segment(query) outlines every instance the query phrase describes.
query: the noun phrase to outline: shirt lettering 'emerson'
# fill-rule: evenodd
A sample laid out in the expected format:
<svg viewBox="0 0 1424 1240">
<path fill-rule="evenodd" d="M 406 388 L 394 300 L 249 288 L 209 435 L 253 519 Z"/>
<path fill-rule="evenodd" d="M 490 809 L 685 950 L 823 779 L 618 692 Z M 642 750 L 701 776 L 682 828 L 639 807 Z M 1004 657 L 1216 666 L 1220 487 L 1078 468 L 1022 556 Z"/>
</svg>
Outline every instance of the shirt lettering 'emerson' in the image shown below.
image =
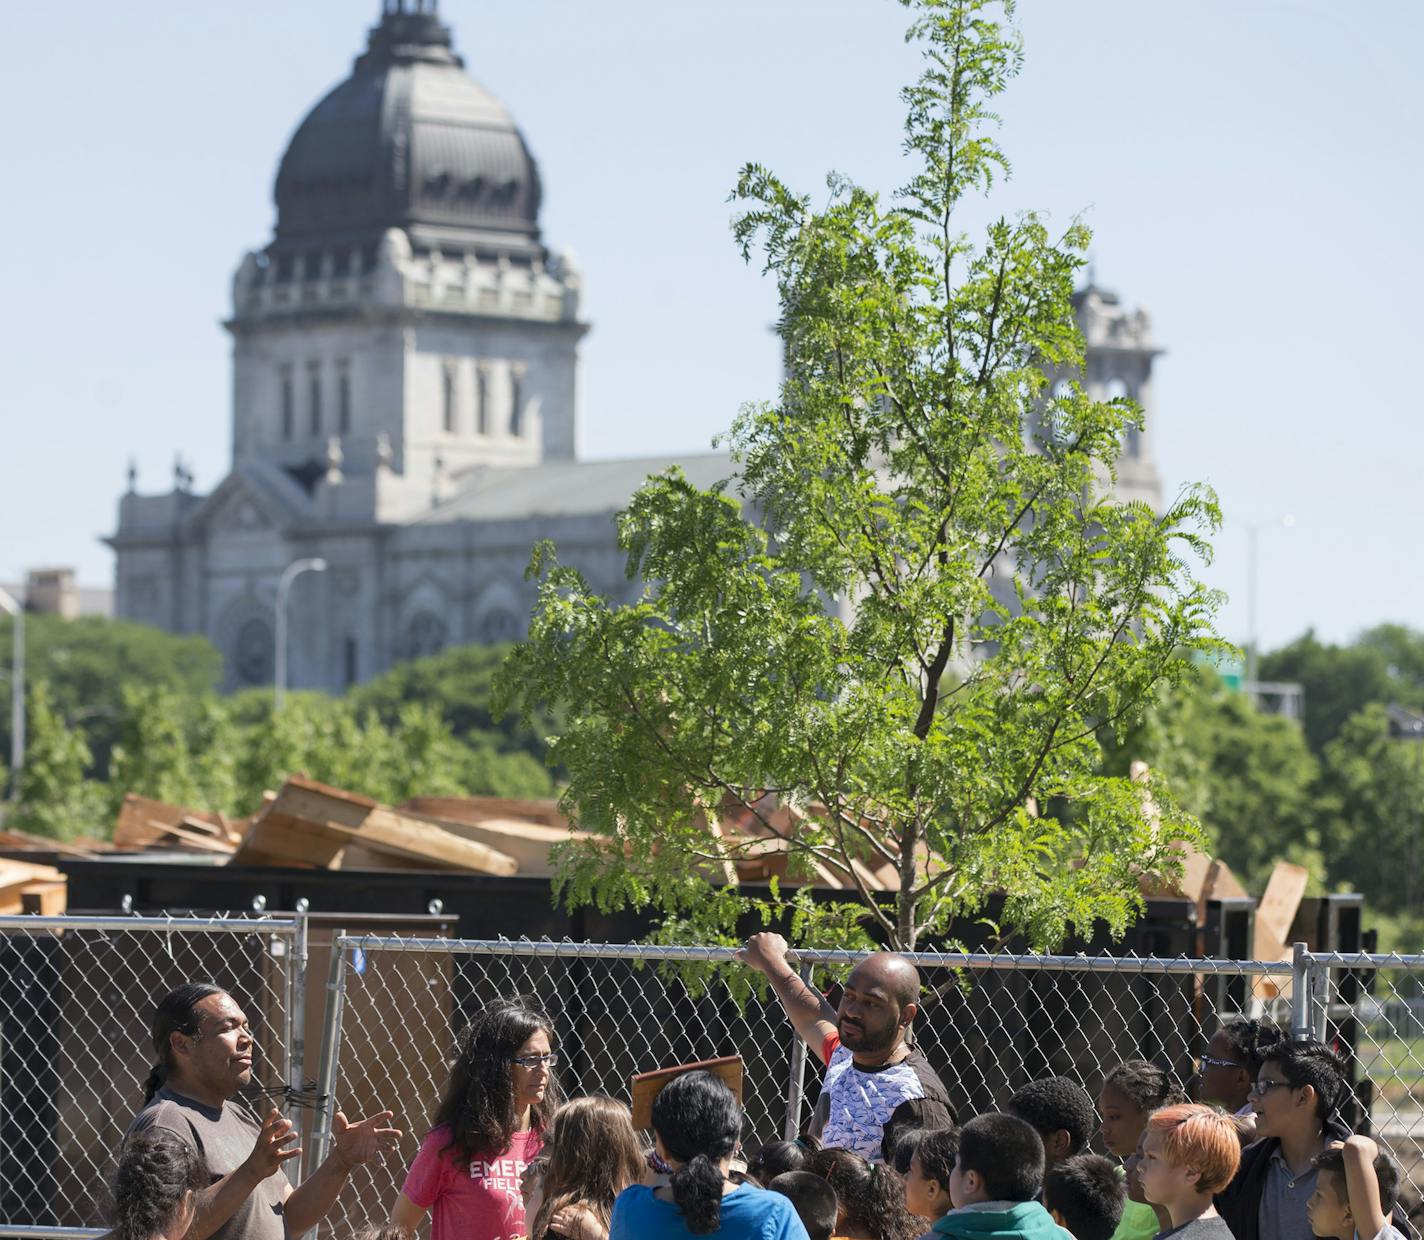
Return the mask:
<svg viewBox="0 0 1424 1240">
<path fill-rule="evenodd" d="M 871 1161 L 883 1161 L 891 1151 L 886 1148 L 893 1139 L 892 1127 L 900 1123 L 939 1126 L 952 1122 L 944 1086 L 917 1048 L 899 1063 L 866 1070 L 855 1065 L 851 1052 L 837 1043 L 829 1057 L 820 1100 L 817 1106 L 820 1139 L 824 1145 L 851 1149 Z"/>
</svg>

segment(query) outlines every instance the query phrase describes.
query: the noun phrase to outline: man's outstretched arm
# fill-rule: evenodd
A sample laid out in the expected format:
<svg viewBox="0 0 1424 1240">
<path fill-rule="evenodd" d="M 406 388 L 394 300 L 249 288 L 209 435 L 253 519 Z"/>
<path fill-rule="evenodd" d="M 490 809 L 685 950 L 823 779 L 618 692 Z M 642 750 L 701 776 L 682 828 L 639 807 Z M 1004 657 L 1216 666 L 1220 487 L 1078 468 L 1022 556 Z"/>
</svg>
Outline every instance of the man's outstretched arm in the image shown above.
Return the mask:
<svg viewBox="0 0 1424 1240">
<path fill-rule="evenodd" d="M 788 944 L 782 936 L 768 931 L 751 936 L 737 955 L 742 962 L 766 976 L 773 991 L 787 1013 L 795 1029 L 819 1058 L 827 1039 L 837 1033 L 837 1014 L 824 997 L 803 981 L 787 960 Z"/>
</svg>

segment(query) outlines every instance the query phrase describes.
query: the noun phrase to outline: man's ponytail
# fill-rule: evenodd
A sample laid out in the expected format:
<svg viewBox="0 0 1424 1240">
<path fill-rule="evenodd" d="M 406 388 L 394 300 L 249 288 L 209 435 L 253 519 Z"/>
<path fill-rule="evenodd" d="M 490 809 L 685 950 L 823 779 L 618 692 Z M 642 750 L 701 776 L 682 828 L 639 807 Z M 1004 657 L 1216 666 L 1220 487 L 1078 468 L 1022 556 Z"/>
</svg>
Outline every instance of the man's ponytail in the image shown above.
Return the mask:
<svg viewBox="0 0 1424 1240">
<path fill-rule="evenodd" d="M 720 1211 L 723 1183 L 721 1168 L 708 1155 L 699 1153 L 687 1163 L 673 1172 L 670 1179 L 671 1192 L 688 1229 L 693 1235 L 705 1235 L 717 1231 L 720 1226 Z"/>
<path fill-rule="evenodd" d="M 720 1164 L 734 1153 L 741 1135 L 742 1112 L 730 1088 L 718 1077 L 706 1071 L 693 1071 L 675 1078 L 659 1092 L 652 1106 L 652 1124 L 670 1158 L 680 1165 L 671 1174 L 670 1187 L 676 1204 L 690 1233 L 703 1236 L 717 1231 L 720 1226 L 724 1176 Z"/>
</svg>

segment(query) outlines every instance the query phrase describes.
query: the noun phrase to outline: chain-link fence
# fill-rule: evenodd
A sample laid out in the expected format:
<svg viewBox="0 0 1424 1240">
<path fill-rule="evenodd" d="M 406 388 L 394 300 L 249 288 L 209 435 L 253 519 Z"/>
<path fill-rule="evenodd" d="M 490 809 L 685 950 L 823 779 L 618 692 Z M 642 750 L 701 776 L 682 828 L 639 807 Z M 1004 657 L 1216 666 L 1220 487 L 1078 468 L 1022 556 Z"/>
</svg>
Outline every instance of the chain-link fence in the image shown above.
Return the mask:
<svg viewBox="0 0 1424 1240">
<path fill-rule="evenodd" d="M 156 1000 L 181 983 L 209 979 L 231 992 L 243 1006 L 255 1031 L 254 1090 L 274 1095 L 301 1079 L 301 1066 L 290 1051 L 302 1043 L 291 1016 L 303 1008 L 301 967 L 305 926 L 294 920 L 0 916 L 0 1235 L 40 1234 L 39 1229 L 104 1229 L 109 1184 L 122 1135 L 141 1103 L 143 1084 L 155 1059 L 148 1032 Z"/>
<path fill-rule="evenodd" d="M 408 1131 L 399 1156 L 344 1193 L 332 1218 L 332 1236 L 388 1214 L 446 1080 L 446 1067 L 472 1014 L 499 996 L 527 995 L 551 1017 L 559 1045 L 558 1079 L 566 1096 L 597 1092 L 627 1099 L 634 1072 L 734 1053 L 744 1058 L 747 1148 L 804 1129 L 817 1095 L 819 1078 L 774 997 L 757 992 L 753 977 L 725 950 L 550 943 L 413 940 L 354 936 L 337 940 L 332 983 L 342 999 L 337 1021 L 328 1027 L 320 1090 L 366 1111 L 383 1103 L 400 1109 Z M 1125 958 L 921 954 L 915 957 L 926 989 L 917 1040 L 950 1089 L 954 1107 L 963 1117 L 1001 1106 L 1018 1086 L 1043 1075 L 1070 1075 L 1096 1096 L 1104 1070 L 1127 1058 L 1147 1057 L 1174 1071 L 1185 1084 L 1220 1017 L 1239 1011 L 1288 1015 L 1292 964 Z M 802 971 L 835 1002 L 837 981 L 859 957 L 848 953 L 804 953 Z"/>
<path fill-rule="evenodd" d="M 443 1088 L 460 1037 L 476 1010 L 497 997 L 527 995 L 551 1016 L 558 1042 L 560 1083 L 566 1095 L 600 1092 L 627 1099 L 631 1075 L 651 1068 L 735 1053 L 744 1057 L 748 1147 L 805 1128 L 821 1079 L 778 1005 L 727 950 L 615 945 L 335 936 L 325 989 L 306 985 L 307 919 L 0 918 L 0 1238 L 101 1228 L 113 1159 L 152 1060 L 147 1028 L 155 999 L 180 982 L 210 978 L 238 996 L 257 1031 L 259 1055 L 253 1092 L 320 1106 L 303 1163 L 310 1169 L 328 1150 L 335 1106 L 354 1116 L 390 1106 L 407 1136 L 384 1165 L 355 1172 L 322 1231 L 343 1238 L 387 1217 Z M 1377 1136 L 1402 1164 L 1410 1204 L 1424 1187 L 1424 958 L 1312 954 L 1301 948 L 1292 961 L 1267 963 L 1183 959 L 924 954 L 915 957 L 926 988 L 916 1036 L 963 1116 L 1002 1106 L 1016 1088 L 1045 1074 L 1071 1076 L 1095 1096 L 1107 1069 L 1126 1058 L 1150 1058 L 1187 1083 L 1209 1038 L 1224 1017 L 1241 1012 L 1336 1042 L 1352 1064 L 1356 1126 Z M 799 968 L 835 1003 L 839 978 L 861 957 L 848 953 L 804 953 Z M 304 1031 L 320 1028 L 319 1066 L 304 1051 Z M 315 1087 L 302 1075 L 317 1066 Z"/>
</svg>

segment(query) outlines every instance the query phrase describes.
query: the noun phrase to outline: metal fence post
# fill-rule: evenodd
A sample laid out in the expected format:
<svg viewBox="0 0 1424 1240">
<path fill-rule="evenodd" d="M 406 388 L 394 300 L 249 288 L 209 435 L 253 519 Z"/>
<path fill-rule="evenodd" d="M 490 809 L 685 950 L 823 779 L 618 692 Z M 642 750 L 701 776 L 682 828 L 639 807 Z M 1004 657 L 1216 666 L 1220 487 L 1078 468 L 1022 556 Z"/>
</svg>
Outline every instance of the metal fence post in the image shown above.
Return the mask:
<svg viewBox="0 0 1424 1240">
<path fill-rule="evenodd" d="M 338 930 L 333 933 L 324 1012 L 318 1073 L 316 1107 L 316 1127 L 313 1137 L 311 1166 L 315 1169 L 323 1163 L 329 1151 L 336 1107 L 333 1095 L 340 1051 L 346 975 L 346 954 L 345 931 Z"/>
<path fill-rule="evenodd" d="M 295 915 L 295 933 L 292 941 L 288 972 L 287 1005 L 287 1081 L 290 1099 L 299 1099 L 305 1086 L 306 971 L 308 962 L 309 924 L 307 911 L 299 908 Z M 291 1161 L 286 1169 L 287 1177 L 295 1186 L 301 1182 L 305 1157 Z"/>
<path fill-rule="evenodd" d="M 1314 973 L 1314 964 L 1306 942 L 1295 942 L 1293 946 L 1292 969 L 1291 1032 L 1292 1038 L 1308 1038 L 1312 1036 L 1315 1025 L 1312 1012 Z"/>
<path fill-rule="evenodd" d="M 1311 957 L 1311 1036 L 1323 1042 L 1327 1039 L 1330 1004 L 1331 980 L 1329 963 Z"/>
<path fill-rule="evenodd" d="M 807 1044 L 793 1026 L 793 1042 L 789 1067 L 783 1135 L 785 1140 L 794 1141 L 800 1134 L 800 1118 L 804 1095 L 804 1082 L 807 1057 Z M 798 971 L 804 985 L 811 986 L 813 967 L 810 963 L 803 963 Z"/>
</svg>

